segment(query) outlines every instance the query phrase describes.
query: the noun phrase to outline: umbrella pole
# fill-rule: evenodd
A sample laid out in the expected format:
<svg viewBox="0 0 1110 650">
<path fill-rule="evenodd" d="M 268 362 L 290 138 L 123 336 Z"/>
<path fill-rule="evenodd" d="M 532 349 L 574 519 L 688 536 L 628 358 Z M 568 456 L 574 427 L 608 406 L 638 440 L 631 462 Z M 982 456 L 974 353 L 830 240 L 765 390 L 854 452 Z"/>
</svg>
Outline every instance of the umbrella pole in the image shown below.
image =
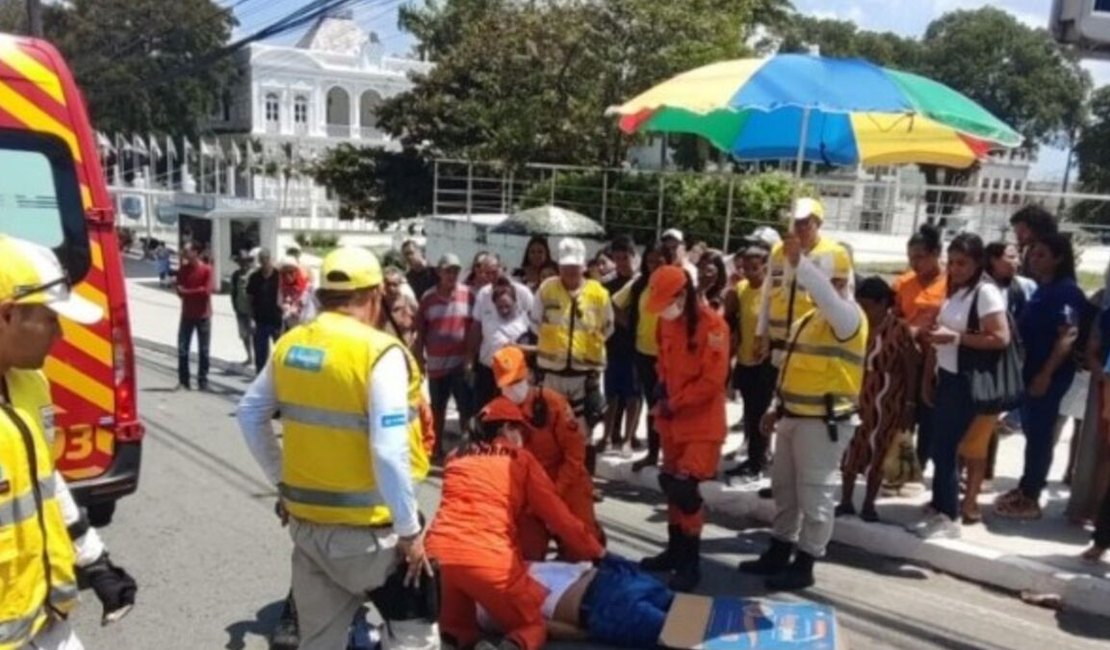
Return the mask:
<svg viewBox="0 0 1110 650">
<path fill-rule="evenodd" d="M 795 176 L 796 180 L 800 180 L 804 163 L 805 149 L 807 143 L 811 108 L 807 105 L 803 111 L 800 133 L 800 139 L 796 161 L 795 172 Z"/>
</svg>

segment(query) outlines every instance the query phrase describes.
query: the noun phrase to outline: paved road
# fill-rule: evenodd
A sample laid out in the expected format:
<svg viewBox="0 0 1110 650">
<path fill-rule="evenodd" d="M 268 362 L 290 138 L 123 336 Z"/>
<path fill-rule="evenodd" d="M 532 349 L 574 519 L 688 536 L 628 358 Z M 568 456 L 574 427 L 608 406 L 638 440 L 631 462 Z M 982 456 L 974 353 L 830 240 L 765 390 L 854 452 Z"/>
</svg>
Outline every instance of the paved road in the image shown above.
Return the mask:
<svg viewBox="0 0 1110 650">
<path fill-rule="evenodd" d="M 79 634 L 90 649 L 132 650 L 263 649 L 288 584 L 290 543 L 272 515 L 273 493 L 246 450 L 231 417 L 242 379 L 215 375 L 213 394 L 168 392 L 175 381 L 172 358 L 143 351 L 139 355 L 140 405 L 148 428 L 141 491 L 121 504 L 114 524 L 103 532 L 115 558 L 135 574 L 141 585 L 138 608 L 119 625 L 104 629 L 98 627 L 99 606 L 88 593 L 76 618 Z M 1104 649 L 1110 644 L 1110 621 L 1025 606 L 1017 599 L 917 567 L 865 555 L 847 548 L 835 548 L 830 561 L 819 566 L 819 587 L 806 594 L 810 599 L 835 605 L 852 650 L 901 648 L 946 650 L 1066 648 L 1070 650 Z M 654 495 L 610 484 L 599 514 L 614 551 L 633 558 L 657 550 L 665 526 Z M 739 522 L 717 521 L 706 530 L 703 591 L 714 594 L 759 594 L 758 585 L 733 571 L 736 562 L 764 544 L 764 531 L 741 532 Z M 421 498 L 430 510 L 439 497 L 432 485 Z M 601 646 L 552 644 L 552 648 L 588 648 Z"/>
</svg>

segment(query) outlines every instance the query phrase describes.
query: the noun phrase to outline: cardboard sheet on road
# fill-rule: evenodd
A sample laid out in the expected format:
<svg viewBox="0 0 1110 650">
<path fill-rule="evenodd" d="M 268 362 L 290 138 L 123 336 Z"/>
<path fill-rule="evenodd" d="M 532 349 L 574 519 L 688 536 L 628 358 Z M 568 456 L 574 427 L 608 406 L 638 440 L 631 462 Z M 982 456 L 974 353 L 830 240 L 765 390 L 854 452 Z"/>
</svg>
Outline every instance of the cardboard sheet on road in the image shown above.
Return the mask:
<svg viewBox="0 0 1110 650">
<path fill-rule="evenodd" d="M 669 611 L 660 640 L 662 646 L 684 650 L 848 650 L 840 632 L 833 607 L 810 603 L 800 603 L 678 594 Z"/>
</svg>

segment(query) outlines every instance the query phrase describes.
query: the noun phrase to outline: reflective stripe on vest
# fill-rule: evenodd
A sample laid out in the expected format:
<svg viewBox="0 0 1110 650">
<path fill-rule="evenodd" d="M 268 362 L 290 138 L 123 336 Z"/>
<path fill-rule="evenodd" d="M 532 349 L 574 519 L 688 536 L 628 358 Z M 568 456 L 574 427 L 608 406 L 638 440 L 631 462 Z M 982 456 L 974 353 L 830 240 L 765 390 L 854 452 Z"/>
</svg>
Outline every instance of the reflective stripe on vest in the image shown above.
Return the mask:
<svg viewBox="0 0 1110 650">
<path fill-rule="evenodd" d="M 336 492 L 289 486 L 282 483 L 279 487 L 279 493 L 283 498 L 293 502 L 309 505 L 348 508 L 366 508 L 386 505 L 378 491 L 348 492 Z"/>
<path fill-rule="evenodd" d="M 282 419 L 284 419 L 306 425 L 349 430 L 360 433 L 366 433 L 369 429 L 369 418 L 358 414 L 298 405 L 284 402 L 279 404 Z M 418 407 L 410 406 L 407 413 L 408 424 L 419 420 L 420 415 Z"/>
<path fill-rule="evenodd" d="M 795 342 L 791 347 L 794 353 L 804 354 L 841 359 L 850 363 L 863 365 L 865 359 L 865 355 L 860 355 L 841 347 L 833 346 L 808 344 Z"/>
<path fill-rule="evenodd" d="M 868 326 L 865 315 L 859 310 L 859 325 L 856 332 L 846 340 L 840 341 L 829 323 L 817 309 L 803 316 L 794 329 L 780 377 L 778 392 L 782 407 L 790 416 L 821 418 L 847 416 L 856 410 L 864 371 Z"/>
<path fill-rule="evenodd" d="M 21 523 L 36 515 L 37 509 L 33 490 L 6 503 L 0 504 L 0 528 Z M 55 476 L 52 475 L 38 482 L 44 499 L 49 499 L 55 496 L 56 489 Z"/>
<path fill-rule="evenodd" d="M 26 642 L 39 619 L 47 616 L 45 606 L 41 606 L 31 614 L 19 618 L 6 621 L 0 621 L 0 645 L 12 645 Z M 73 603 L 78 599 L 79 591 L 76 583 L 67 583 L 51 587 L 48 596 L 49 603 L 55 607 L 62 608 Z"/>
</svg>

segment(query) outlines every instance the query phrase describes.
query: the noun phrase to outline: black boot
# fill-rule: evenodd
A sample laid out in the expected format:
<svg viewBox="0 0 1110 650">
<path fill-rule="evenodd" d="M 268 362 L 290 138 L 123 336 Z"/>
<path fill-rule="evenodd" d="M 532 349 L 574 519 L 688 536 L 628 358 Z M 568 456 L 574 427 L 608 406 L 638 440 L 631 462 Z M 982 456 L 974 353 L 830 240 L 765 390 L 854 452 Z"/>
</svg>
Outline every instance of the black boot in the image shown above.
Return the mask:
<svg viewBox="0 0 1110 650">
<path fill-rule="evenodd" d="M 646 571 L 669 571 L 674 570 L 677 566 L 678 556 L 677 558 L 679 540 L 681 533 L 680 528 L 676 525 L 668 525 L 668 541 L 665 550 L 659 554 L 651 557 L 643 558 L 640 563 L 640 568 Z"/>
<path fill-rule="evenodd" d="M 765 582 L 767 589 L 773 591 L 793 591 L 805 589 L 815 584 L 814 571 L 815 557 L 802 551 L 798 551 L 793 563 L 784 571 L 774 576 L 767 578 Z"/>
<path fill-rule="evenodd" d="M 296 650 L 300 643 L 299 628 L 295 604 L 291 591 L 287 598 L 278 621 L 271 635 L 270 650 Z"/>
<path fill-rule="evenodd" d="M 770 547 L 756 560 L 741 562 L 738 567 L 740 571 L 757 575 L 768 576 L 776 574 L 789 568 L 794 549 L 794 544 L 772 538 Z"/>
<path fill-rule="evenodd" d="M 697 586 L 700 581 L 700 535 L 680 535 L 678 542 L 678 560 L 675 572 L 669 583 L 670 589 L 677 592 L 692 592 Z"/>
</svg>

